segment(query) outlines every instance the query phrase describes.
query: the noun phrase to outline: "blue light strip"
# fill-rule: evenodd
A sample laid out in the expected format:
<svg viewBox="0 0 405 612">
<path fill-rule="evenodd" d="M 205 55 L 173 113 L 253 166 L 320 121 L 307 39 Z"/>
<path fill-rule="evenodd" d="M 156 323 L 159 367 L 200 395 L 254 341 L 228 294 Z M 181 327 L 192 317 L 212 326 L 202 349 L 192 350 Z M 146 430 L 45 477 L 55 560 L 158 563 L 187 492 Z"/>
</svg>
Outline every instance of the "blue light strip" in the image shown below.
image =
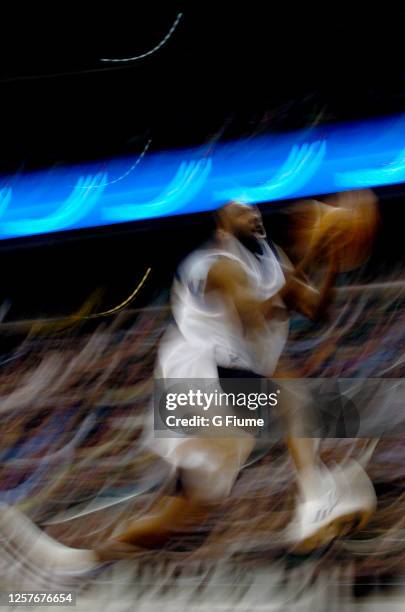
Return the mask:
<svg viewBox="0 0 405 612">
<path fill-rule="evenodd" d="M 133 172 L 127 173 L 134 160 L 117 159 L 105 164 L 91 164 L 9 177 L 0 178 L 0 239 L 4 239 L 113 224 L 211 210 L 231 199 L 239 199 L 249 203 L 259 203 L 365 187 L 372 187 L 405 182 L 405 115 L 358 123 L 335 126 L 325 126 L 288 134 L 253 138 L 226 144 L 218 144 L 209 151 L 196 149 L 155 153 L 147 152 Z M 117 176 L 125 178 L 118 181 L 114 180 Z"/>
</svg>

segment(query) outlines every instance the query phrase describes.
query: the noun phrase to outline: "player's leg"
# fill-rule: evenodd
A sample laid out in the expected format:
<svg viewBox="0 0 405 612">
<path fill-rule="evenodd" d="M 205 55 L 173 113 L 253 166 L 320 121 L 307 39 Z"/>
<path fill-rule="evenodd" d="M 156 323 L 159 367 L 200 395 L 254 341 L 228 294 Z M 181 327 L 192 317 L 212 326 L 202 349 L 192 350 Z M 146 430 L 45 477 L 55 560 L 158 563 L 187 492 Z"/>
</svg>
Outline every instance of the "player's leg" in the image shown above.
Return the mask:
<svg viewBox="0 0 405 612">
<path fill-rule="evenodd" d="M 171 537 L 191 530 L 203 522 L 215 504 L 219 503 L 228 496 L 242 466 L 251 452 L 255 440 L 250 436 L 242 435 L 234 438 L 192 438 L 184 440 L 177 448 L 175 460 L 179 468 L 179 476 L 180 490 L 178 495 L 161 497 L 153 506 L 147 516 L 138 519 L 122 533 L 116 536 L 115 540 L 122 543 L 146 547 L 159 546 Z"/>
<path fill-rule="evenodd" d="M 330 470 L 321 462 L 319 455 L 319 439 L 311 437 L 315 430 L 315 420 L 311 407 L 310 395 L 306 391 L 305 384 L 294 381 L 287 381 L 282 392 L 282 411 L 286 419 L 288 432 L 287 443 L 296 470 L 298 490 L 297 503 L 293 519 L 288 531 L 289 542 L 296 548 L 305 552 L 326 544 L 338 536 L 346 533 L 356 527 L 362 527 L 368 520 L 374 511 L 376 503 L 375 493 L 370 480 L 361 466 L 353 462 L 349 465 L 336 467 Z"/>
</svg>

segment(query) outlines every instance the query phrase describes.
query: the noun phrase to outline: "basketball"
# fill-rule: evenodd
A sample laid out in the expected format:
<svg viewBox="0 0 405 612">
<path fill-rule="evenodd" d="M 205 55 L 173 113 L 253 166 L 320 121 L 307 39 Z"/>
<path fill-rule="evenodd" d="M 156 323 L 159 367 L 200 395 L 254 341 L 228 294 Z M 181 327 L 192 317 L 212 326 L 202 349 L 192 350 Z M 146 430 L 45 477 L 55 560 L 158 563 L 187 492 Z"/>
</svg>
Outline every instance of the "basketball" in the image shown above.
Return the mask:
<svg viewBox="0 0 405 612">
<path fill-rule="evenodd" d="M 371 190 L 362 190 L 339 194 L 328 199 L 328 203 L 319 202 L 314 200 L 301 204 L 302 208 L 296 211 L 292 232 L 295 243 L 295 251 L 300 258 L 305 257 L 314 249 L 318 254 L 316 260 L 322 260 L 323 254 L 333 252 L 337 267 L 340 272 L 350 271 L 362 265 L 370 255 L 371 250 L 378 224 L 378 217 L 377 198 Z"/>
</svg>

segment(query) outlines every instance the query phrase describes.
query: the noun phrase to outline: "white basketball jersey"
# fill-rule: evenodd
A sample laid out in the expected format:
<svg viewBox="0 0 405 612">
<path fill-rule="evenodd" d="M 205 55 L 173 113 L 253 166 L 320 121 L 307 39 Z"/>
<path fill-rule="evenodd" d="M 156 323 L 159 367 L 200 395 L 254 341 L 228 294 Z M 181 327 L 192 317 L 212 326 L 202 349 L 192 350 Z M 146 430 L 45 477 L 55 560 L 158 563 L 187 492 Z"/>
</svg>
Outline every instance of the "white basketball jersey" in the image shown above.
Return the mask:
<svg viewBox="0 0 405 612">
<path fill-rule="evenodd" d="M 238 317 L 232 314 L 221 295 L 214 292 L 205 293 L 205 286 L 210 268 L 220 258 L 229 258 L 241 265 L 247 275 L 253 295 L 259 300 L 263 301 L 276 295 L 285 283 L 285 277 L 277 258 L 265 240 L 260 241 L 262 253 L 257 255 L 253 254 L 231 235 L 227 235 L 221 247 L 209 246 L 199 249 L 193 253 L 180 265 L 172 291 L 172 308 L 177 328 L 169 330 L 162 342 L 159 354 L 158 364 L 160 375 L 165 378 L 217 378 L 217 365 L 225 367 L 243 369 L 267 376 L 273 373 L 285 344 L 288 333 L 288 321 L 269 320 L 266 325 L 266 330 L 254 335 L 245 333 Z"/>
</svg>

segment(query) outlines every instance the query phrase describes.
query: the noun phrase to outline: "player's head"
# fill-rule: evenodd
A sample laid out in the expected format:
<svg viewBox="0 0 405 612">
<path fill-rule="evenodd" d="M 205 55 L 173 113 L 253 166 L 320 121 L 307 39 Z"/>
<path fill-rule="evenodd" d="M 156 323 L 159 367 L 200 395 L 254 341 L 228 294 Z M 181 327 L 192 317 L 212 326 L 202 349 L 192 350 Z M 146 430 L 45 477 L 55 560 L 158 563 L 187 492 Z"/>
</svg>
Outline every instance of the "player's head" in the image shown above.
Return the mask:
<svg viewBox="0 0 405 612">
<path fill-rule="evenodd" d="M 246 239 L 259 238 L 265 236 L 265 231 L 263 226 L 262 219 L 259 209 L 255 206 L 235 201 L 231 201 L 219 209 L 216 213 L 217 228 L 222 230 L 234 236 L 239 239 Z"/>
</svg>

